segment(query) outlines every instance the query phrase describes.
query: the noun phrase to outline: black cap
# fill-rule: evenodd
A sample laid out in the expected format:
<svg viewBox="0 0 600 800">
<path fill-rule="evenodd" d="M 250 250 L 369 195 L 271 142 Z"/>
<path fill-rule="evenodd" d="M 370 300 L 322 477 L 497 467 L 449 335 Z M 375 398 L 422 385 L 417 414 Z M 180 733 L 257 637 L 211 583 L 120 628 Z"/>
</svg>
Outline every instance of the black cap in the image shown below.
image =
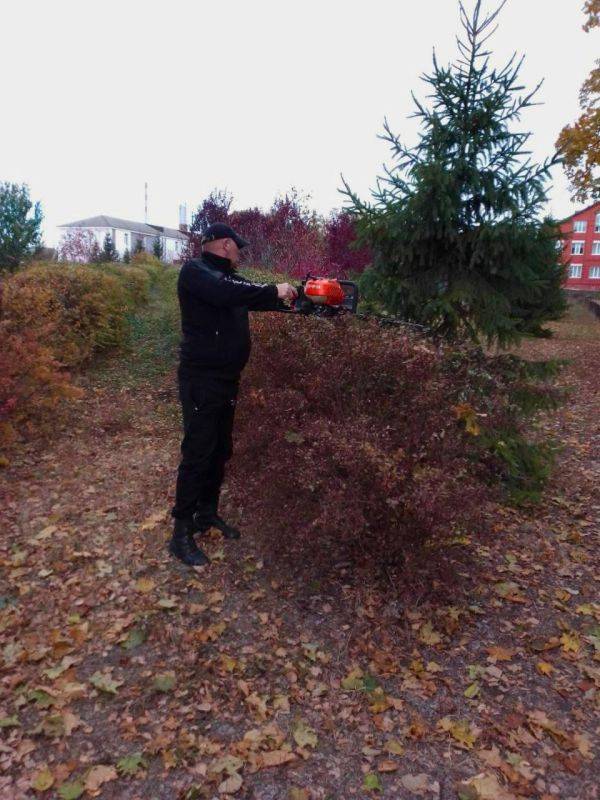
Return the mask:
<svg viewBox="0 0 600 800">
<path fill-rule="evenodd" d="M 217 222 L 210 225 L 208 227 L 204 232 L 201 239 L 201 244 L 225 238 L 231 238 L 240 249 L 249 245 L 249 242 L 244 239 L 240 236 L 228 225 L 224 223 Z"/>
</svg>

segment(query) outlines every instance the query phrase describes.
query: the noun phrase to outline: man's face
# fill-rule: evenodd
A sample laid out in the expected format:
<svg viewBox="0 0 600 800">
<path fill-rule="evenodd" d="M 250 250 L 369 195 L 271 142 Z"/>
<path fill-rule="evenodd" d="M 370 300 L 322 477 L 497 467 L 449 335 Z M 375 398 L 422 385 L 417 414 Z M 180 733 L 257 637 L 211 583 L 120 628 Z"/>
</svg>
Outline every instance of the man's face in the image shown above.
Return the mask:
<svg viewBox="0 0 600 800">
<path fill-rule="evenodd" d="M 232 238 L 228 238 L 224 240 L 224 248 L 226 252 L 226 257 L 230 260 L 232 264 L 237 265 L 240 263 L 241 255 L 240 249 Z"/>
</svg>

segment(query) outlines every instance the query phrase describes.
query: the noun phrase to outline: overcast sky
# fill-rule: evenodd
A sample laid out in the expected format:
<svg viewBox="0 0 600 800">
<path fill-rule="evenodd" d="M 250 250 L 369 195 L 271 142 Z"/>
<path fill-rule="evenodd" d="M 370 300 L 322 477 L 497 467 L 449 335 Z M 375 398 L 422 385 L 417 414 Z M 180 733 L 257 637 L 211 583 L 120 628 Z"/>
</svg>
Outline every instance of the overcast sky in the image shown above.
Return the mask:
<svg viewBox="0 0 600 800">
<path fill-rule="evenodd" d="M 444 63 L 454 57 L 459 21 L 456 0 L 362 0 L 209 0 L 104 0 L 100 4 L 78 0 L 3 0 L 0 68 L 3 78 L 0 135 L 0 180 L 29 183 L 32 197 L 42 201 L 46 243 L 56 243 L 56 225 L 100 213 L 144 221 L 144 181 L 149 183 L 149 222 L 176 227 L 179 203 L 187 202 L 190 212 L 213 187 L 227 188 L 234 195 L 236 208 L 270 205 L 273 198 L 294 186 L 311 197 L 311 203 L 321 214 L 342 205 L 340 172 L 366 198 L 389 153 L 386 143 L 377 138 L 386 115 L 395 131 L 410 143 L 416 139 L 415 121 L 406 118 L 412 111 L 411 90 L 421 97 L 427 92 L 419 74 L 430 69 L 433 46 Z M 545 78 L 540 97 L 544 105 L 529 110 L 522 126 L 533 131 L 533 150 L 538 159 L 550 154 L 561 127 L 578 116 L 578 92 L 599 54 L 600 33 L 583 33 L 582 0 L 509 0 L 492 43 L 495 63 L 503 63 L 515 50 L 527 56 L 522 76 L 528 87 Z M 562 170 L 555 170 L 550 211 L 561 217 L 573 212 Z"/>
</svg>

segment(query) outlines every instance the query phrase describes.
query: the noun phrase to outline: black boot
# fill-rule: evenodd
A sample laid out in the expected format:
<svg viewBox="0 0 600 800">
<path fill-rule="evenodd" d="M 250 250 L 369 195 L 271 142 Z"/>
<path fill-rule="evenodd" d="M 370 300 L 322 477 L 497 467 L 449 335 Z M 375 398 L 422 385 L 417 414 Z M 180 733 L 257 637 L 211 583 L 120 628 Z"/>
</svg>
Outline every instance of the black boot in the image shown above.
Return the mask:
<svg viewBox="0 0 600 800">
<path fill-rule="evenodd" d="M 184 563 L 193 566 L 201 566 L 209 563 L 210 559 L 207 556 L 196 544 L 193 537 L 192 526 L 191 520 L 187 519 L 175 519 L 173 534 L 168 546 L 169 552 Z"/>
<path fill-rule="evenodd" d="M 211 525 L 222 532 L 224 538 L 229 539 L 239 539 L 241 535 L 239 530 L 225 521 L 218 514 L 214 514 Z"/>
<path fill-rule="evenodd" d="M 204 533 L 211 527 L 218 529 L 226 539 L 239 539 L 241 535 L 239 530 L 229 524 L 219 516 L 217 512 L 219 498 L 218 495 L 210 500 L 199 504 L 198 509 L 194 514 L 192 520 L 192 531 L 197 532 Z"/>
</svg>

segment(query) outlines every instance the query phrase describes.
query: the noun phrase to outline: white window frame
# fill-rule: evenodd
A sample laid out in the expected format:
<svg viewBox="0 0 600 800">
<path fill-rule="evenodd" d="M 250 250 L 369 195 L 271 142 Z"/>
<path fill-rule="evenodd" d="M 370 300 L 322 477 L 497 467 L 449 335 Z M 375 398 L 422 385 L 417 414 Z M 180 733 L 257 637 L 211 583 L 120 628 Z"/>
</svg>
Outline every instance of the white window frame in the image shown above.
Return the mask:
<svg viewBox="0 0 600 800">
<path fill-rule="evenodd" d="M 124 234 L 124 243 L 126 248 L 128 249 L 129 247 L 129 234 L 130 233 L 126 232 Z"/>
<path fill-rule="evenodd" d="M 600 241 L 593 241 L 592 246 L 591 255 L 598 256 L 600 256 Z"/>
<path fill-rule="evenodd" d="M 587 221 L 585 220 L 578 220 L 574 222 L 574 232 L 577 233 L 586 233 L 587 231 Z"/>
<path fill-rule="evenodd" d="M 571 255 L 583 255 L 585 247 L 585 241 L 574 240 L 571 244 Z M 581 247 L 580 251 L 578 248 L 579 244 Z"/>
<path fill-rule="evenodd" d="M 570 266 L 569 279 L 579 279 L 582 277 L 582 273 L 583 265 L 581 264 L 571 264 Z"/>
<path fill-rule="evenodd" d="M 600 266 L 591 266 L 589 272 L 589 278 L 593 280 L 600 280 Z"/>
<path fill-rule="evenodd" d="M 595 231 L 596 233 L 600 233 L 600 213 L 596 215 L 595 222 Z"/>
</svg>

